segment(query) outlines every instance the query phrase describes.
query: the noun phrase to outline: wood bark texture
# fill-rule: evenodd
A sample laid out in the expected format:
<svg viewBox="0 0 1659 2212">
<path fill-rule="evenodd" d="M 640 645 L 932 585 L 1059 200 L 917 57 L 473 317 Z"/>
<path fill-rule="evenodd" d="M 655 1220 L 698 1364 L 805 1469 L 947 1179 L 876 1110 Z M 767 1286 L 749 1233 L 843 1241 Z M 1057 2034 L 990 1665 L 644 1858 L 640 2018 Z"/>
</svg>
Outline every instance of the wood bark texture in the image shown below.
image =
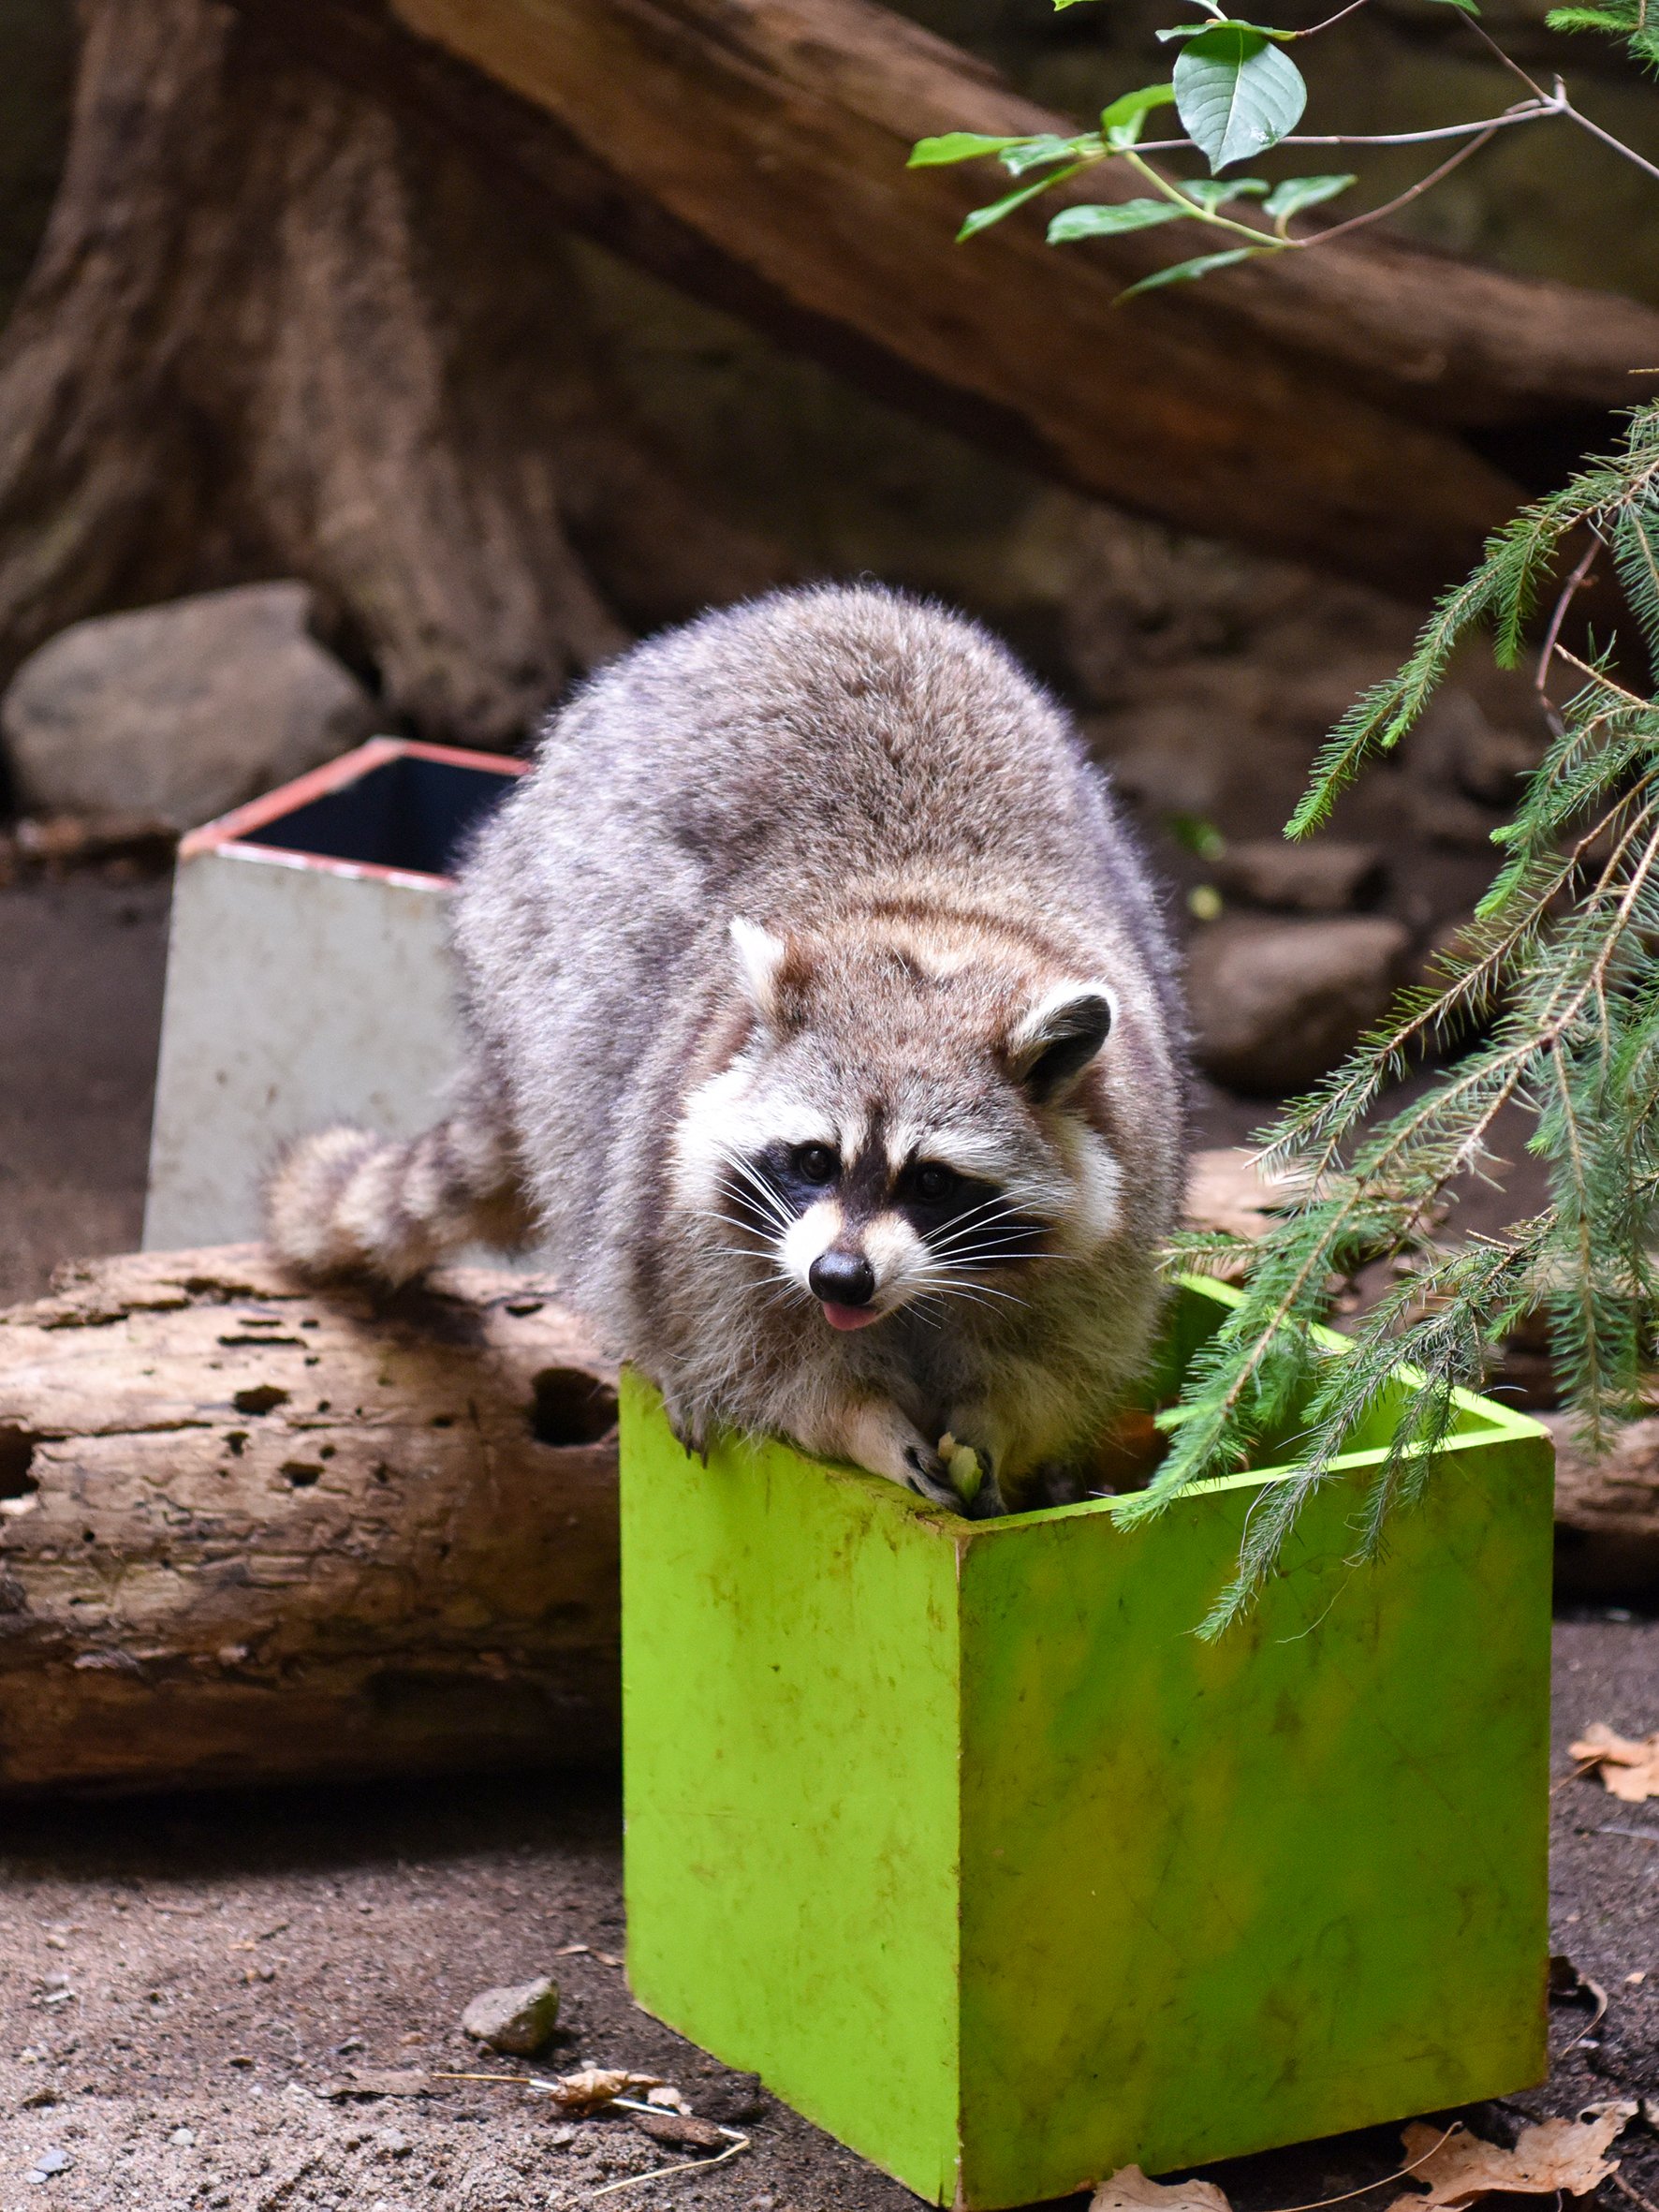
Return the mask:
<svg viewBox="0 0 1659 2212">
<path fill-rule="evenodd" d="M 1641 1418 L 1615 1434 L 1607 1455 L 1596 1459 L 1584 1452 L 1575 1440 L 1571 1418 L 1564 1413 L 1541 1412 L 1537 1417 L 1550 1429 L 1556 1443 L 1557 1585 L 1559 1593 L 1592 1599 L 1634 1598 L 1651 1605 L 1659 1595 L 1659 1417 Z"/>
<path fill-rule="evenodd" d="M 1463 265 L 1395 240 L 1359 239 L 1114 308 L 1123 283 L 1193 249 L 1156 231 L 1061 252 L 1046 246 L 1038 215 L 1017 216 L 963 248 L 951 243 L 962 214 L 995 191 L 995 170 L 905 172 L 904 155 L 916 137 L 958 126 L 1001 135 L 1072 126 L 1011 92 L 976 61 L 868 0 L 237 0 L 326 64 L 418 109 L 558 205 L 566 220 L 681 283 L 906 396 L 1079 487 L 1180 525 L 1319 561 L 1414 595 L 1461 574 L 1520 494 L 1468 433 L 1508 443 L 1628 404 L 1657 379 L 1659 314 L 1628 302 Z M 1070 189 L 1079 198 L 1134 194 L 1135 180 L 1100 170 Z"/>
<path fill-rule="evenodd" d="M 305 61 L 215 0 L 88 0 L 67 165 L 42 251 L 0 347 L 0 631 L 5 667 L 74 618 L 211 583 L 290 574 L 313 583 L 339 640 L 377 668 L 391 715 L 463 743 L 504 744 L 529 725 L 572 676 L 625 641 L 630 620 L 656 622 L 771 582 L 777 556 L 708 514 L 623 419 L 548 226 L 486 186 L 465 152 Z"/>
<path fill-rule="evenodd" d="M 0 1791 L 113 1790 L 608 1761 L 619 1745 L 619 1620 L 614 1376 L 543 1286 L 507 1272 L 457 1270 L 389 1303 L 298 1290 L 256 1246 L 124 1257 L 69 1267 L 47 1299 L 0 1314 Z"/>
<path fill-rule="evenodd" d="M 253 1246 L 119 1257 L 67 1267 L 48 1298 L 0 1313 L 0 1792 L 95 1792 L 592 1762 L 614 1758 L 619 1740 L 619 1619 L 614 1375 L 545 1284 L 507 1272 L 454 1269 L 391 1301 L 301 1290 Z M 1558 1439 L 1557 1579 L 1567 1595 L 1650 1598 L 1659 1585 L 1659 1419 L 1636 1423 L 1599 1463 L 1575 1450 L 1564 1416 L 1543 1415 Z M 1188 1216 L 1193 1224 L 1245 1227 L 1260 1212 L 1242 1155 L 1200 1155 Z"/>
</svg>

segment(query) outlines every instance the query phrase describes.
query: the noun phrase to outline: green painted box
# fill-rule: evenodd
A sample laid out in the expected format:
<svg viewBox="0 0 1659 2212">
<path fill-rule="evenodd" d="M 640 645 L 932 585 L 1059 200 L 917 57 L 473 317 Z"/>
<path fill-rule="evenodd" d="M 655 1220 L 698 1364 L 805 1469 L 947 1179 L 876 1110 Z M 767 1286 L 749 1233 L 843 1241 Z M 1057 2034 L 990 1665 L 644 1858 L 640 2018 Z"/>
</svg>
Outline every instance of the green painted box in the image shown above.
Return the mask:
<svg viewBox="0 0 1659 2212">
<path fill-rule="evenodd" d="M 624 1676 L 628 1970 L 639 2001 L 936 2204 L 1001 2208 L 1080 2190 L 1131 2160 L 1153 2173 L 1519 2089 L 1544 2077 L 1551 1444 L 1535 1423 L 1467 1396 L 1423 1508 L 1402 1517 L 1380 1567 L 1352 1566 L 1356 1501 L 1380 1457 L 1387 1408 L 1303 1514 L 1289 1565 L 1247 1626 L 1213 1644 L 1191 1632 L 1231 1570 L 1244 1521 L 1271 1467 L 1201 1488 L 1138 1532 L 1119 1528 L 1106 1501 L 973 1524 L 928 1507 L 888 1482 L 770 1444 L 727 1443 L 703 1467 L 680 1451 L 647 1384 L 628 1377 L 622 1398 Z M 1175 1302 L 1157 1399 L 1232 1293 L 1195 1281 Z"/>
</svg>

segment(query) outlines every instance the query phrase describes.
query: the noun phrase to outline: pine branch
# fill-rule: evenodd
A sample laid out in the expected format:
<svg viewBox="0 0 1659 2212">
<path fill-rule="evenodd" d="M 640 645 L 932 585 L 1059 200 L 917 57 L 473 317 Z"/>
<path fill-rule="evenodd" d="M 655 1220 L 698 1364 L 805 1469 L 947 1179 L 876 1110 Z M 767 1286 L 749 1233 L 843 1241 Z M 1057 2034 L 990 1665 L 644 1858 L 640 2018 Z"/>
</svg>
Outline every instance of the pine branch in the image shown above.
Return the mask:
<svg viewBox="0 0 1659 2212">
<path fill-rule="evenodd" d="M 1578 671 L 1578 688 L 1553 714 L 1553 741 L 1497 841 L 1505 858 L 1473 923 L 1440 955 L 1432 986 L 1404 995 L 1383 1025 L 1312 1095 L 1288 1106 L 1264 1143 L 1267 1161 L 1296 1177 L 1282 1212 L 1255 1245 L 1214 1236 L 1182 1239 L 1176 1260 L 1242 1276 L 1240 1299 L 1192 1361 L 1179 1408 L 1164 1418 L 1172 1446 L 1151 1485 L 1114 1509 L 1131 1524 L 1158 1513 L 1186 1486 L 1270 1458 L 1285 1469 L 1253 1505 L 1237 1573 L 1203 1626 L 1217 1634 L 1245 1613 L 1276 1571 L 1307 1497 L 1350 1465 L 1357 1439 L 1387 1430 L 1357 1525 L 1356 1565 L 1377 1556 L 1392 1516 L 1420 1497 L 1457 1416 L 1459 1389 L 1478 1385 L 1488 1348 L 1529 1310 L 1544 1313 L 1565 1391 L 1593 1446 L 1640 1403 L 1659 1311 L 1659 700 L 1629 688 L 1612 644 L 1585 660 L 1560 643 L 1560 612 L 1590 566 L 1579 558 L 1551 618 L 1540 679 L 1556 661 Z M 1288 833 L 1299 835 L 1324 818 L 1343 787 L 1411 729 L 1470 630 L 1486 626 L 1501 660 L 1517 659 L 1548 580 L 1577 536 L 1608 544 L 1652 669 L 1659 670 L 1659 406 L 1633 416 L 1621 452 L 1593 463 L 1493 538 L 1475 574 L 1437 607 L 1398 676 L 1368 692 L 1331 734 Z M 1501 1237 L 1439 1249 L 1433 1228 L 1462 1178 L 1487 1172 L 1499 1117 L 1519 1106 L 1550 1173 L 1550 1208 Z M 1402 1261 L 1406 1278 L 1377 1304 L 1339 1353 L 1319 1326 L 1330 1286 L 1378 1257 Z M 1417 1099 L 1378 1120 L 1379 1101 L 1428 1048 L 1464 1045 Z"/>
</svg>

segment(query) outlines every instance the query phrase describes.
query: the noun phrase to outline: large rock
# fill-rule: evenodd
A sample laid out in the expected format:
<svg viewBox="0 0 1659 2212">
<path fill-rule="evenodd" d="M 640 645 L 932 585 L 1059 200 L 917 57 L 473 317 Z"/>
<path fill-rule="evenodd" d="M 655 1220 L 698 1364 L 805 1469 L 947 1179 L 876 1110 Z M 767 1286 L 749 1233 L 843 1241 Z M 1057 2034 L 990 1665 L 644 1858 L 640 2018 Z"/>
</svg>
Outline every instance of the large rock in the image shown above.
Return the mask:
<svg viewBox="0 0 1659 2212">
<path fill-rule="evenodd" d="M 1301 846 L 1279 837 L 1229 843 L 1212 867 L 1219 887 L 1259 907 L 1310 912 L 1337 912 L 1371 902 L 1384 888 L 1385 873 L 1380 853 L 1373 846 L 1326 839 Z"/>
<path fill-rule="evenodd" d="M 1278 1097 L 1305 1087 L 1331 1068 L 1383 1012 L 1408 951 L 1409 934 L 1401 923 L 1379 916 L 1290 922 L 1237 916 L 1200 930 L 1189 949 L 1188 987 L 1198 1059 L 1209 1074 L 1235 1090 Z"/>
<path fill-rule="evenodd" d="M 307 631 L 312 594 L 300 582 L 286 582 L 234 588 L 76 624 L 41 646 L 19 670 L 0 704 L 0 723 L 22 810 L 42 814 L 138 813 L 182 827 L 196 825 L 336 755 L 369 733 L 376 714 L 367 691 Z"/>
</svg>

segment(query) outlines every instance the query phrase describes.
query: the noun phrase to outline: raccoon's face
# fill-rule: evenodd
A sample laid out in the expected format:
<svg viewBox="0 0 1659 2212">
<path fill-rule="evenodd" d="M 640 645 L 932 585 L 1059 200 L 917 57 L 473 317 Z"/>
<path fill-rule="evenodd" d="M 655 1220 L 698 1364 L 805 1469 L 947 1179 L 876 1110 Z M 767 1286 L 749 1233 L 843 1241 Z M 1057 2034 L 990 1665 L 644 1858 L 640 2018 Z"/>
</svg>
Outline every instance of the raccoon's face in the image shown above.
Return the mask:
<svg viewBox="0 0 1659 2212">
<path fill-rule="evenodd" d="M 830 1329 L 859 1330 L 913 1303 L 999 1309 L 1020 1305 L 1022 1271 L 1095 1247 L 1116 1224 L 1119 1172 L 1111 1151 L 1084 1111 L 1083 1082 L 1112 1028 L 1113 995 L 1102 982 L 1012 978 L 996 961 L 931 961 L 912 944 L 802 949 L 740 922 L 732 926 L 744 984 L 758 1018 L 746 1047 L 691 1099 L 675 1144 L 678 1192 L 703 1221 L 712 1249 L 747 1259 L 803 1300 L 815 1301 Z"/>
</svg>

